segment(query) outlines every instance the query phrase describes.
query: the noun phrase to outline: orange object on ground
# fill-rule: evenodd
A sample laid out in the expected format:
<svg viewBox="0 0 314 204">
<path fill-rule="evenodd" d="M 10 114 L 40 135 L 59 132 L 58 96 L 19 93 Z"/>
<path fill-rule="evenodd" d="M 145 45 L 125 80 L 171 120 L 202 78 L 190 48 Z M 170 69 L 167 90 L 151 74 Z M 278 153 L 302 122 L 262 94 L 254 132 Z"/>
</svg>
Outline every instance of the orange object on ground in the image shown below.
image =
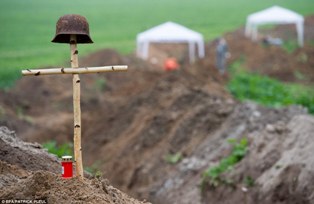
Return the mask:
<svg viewBox="0 0 314 204">
<path fill-rule="evenodd" d="M 166 71 L 170 71 L 175 70 L 179 68 L 179 64 L 177 62 L 175 58 L 169 58 L 165 60 L 164 66 L 164 70 Z"/>
</svg>

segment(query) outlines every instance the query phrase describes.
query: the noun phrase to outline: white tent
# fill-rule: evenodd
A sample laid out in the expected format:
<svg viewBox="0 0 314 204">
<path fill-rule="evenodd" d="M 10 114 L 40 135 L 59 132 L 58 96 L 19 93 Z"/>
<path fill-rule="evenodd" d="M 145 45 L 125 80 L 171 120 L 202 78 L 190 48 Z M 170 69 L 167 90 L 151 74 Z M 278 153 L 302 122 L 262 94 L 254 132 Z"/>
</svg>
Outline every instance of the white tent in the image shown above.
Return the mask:
<svg viewBox="0 0 314 204">
<path fill-rule="evenodd" d="M 194 62 L 196 54 L 195 51 L 197 46 L 198 57 L 203 58 L 205 54 L 204 42 L 203 37 L 201 34 L 187 28 L 181 25 L 171 22 L 167 22 L 152 28 L 137 35 L 137 56 L 147 60 L 148 56 L 149 48 L 150 43 L 188 43 L 189 49 L 189 57 L 191 62 Z"/>
<path fill-rule="evenodd" d="M 298 37 L 298 42 L 300 46 L 303 46 L 304 20 L 303 16 L 293 11 L 277 6 L 273 6 L 269 8 L 249 15 L 247 18 L 246 26 L 245 31 L 246 36 L 250 37 L 254 40 L 258 39 L 257 38 L 257 29 L 259 25 L 270 24 L 295 24 L 296 26 L 297 33 Z"/>
</svg>

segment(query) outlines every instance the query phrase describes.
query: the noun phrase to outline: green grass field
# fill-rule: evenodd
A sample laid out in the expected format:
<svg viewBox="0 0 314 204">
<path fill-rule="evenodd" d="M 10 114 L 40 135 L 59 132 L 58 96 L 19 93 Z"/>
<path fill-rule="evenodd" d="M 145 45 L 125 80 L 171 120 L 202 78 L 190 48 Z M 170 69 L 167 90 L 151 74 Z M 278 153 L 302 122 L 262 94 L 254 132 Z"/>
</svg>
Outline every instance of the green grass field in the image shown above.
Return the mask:
<svg viewBox="0 0 314 204">
<path fill-rule="evenodd" d="M 1 24 L 0 35 L 0 86 L 8 86 L 12 81 L 12 79 L 19 77 L 19 70 L 23 68 L 33 68 L 47 66 L 64 66 L 68 64 L 69 56 L 69 47 L 65 44 L 55 44 L 50 42 L 54 35 L 56 22 L 61 15 L 72 13 L 81 14 L 87 18 L 90 24 L 91 36 L 95 43 L 93 44 L 79 46 L 80 56 L 102 48 L 113 48 L 122 53 L 130 53 L 134 51 L 136 34 L 166 21 L 173 21 L 184 25 L 202 33 L 207 41 L 216 37 L 223 33 L 244 25 L 246 16 L 251 13 L 268 7 L 276 4 L 288 8 L 292 9 L 304 15 L 308 15 L 314 12 L 314 4 L 313 0 L 202 0 L 153 0 L 149 1 L 145 0 L 65 0 L 44 1 L 42 0 L 0 0 L 0 20 Z"/>
</svg>

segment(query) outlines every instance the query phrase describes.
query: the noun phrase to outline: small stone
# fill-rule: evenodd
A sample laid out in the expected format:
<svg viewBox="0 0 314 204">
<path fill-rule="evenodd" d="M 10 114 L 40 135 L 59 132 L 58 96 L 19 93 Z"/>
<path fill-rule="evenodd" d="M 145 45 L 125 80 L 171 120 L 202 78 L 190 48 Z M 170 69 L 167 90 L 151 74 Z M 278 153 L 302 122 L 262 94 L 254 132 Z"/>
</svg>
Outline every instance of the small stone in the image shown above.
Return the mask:
<svg viewBox="0 0 314 204">
<path fill-rule="evenodd" d="M 269 124 L 267 124 L 266 127 L 266 131 L 271 133 L 275 132 L 275 127 L 273 125 Z"/>
</svg>

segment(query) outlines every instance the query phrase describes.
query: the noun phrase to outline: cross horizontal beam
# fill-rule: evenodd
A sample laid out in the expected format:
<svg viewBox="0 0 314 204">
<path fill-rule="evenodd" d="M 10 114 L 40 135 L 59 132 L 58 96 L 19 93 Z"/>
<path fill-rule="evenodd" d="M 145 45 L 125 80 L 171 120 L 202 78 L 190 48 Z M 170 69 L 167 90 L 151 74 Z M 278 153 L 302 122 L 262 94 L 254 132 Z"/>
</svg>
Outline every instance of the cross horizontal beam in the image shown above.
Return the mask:
<svg viewBox="0 0 314 204">
<path fill-rule="evenodd" d="M 128 67 L 125 65 L 117 65 L 115 66 L 111 66 L 93 67 L 73 68 L 59 68 L 39 69 L 30 69 L 22 70 L 22 75 L 24 76 L 35 75 L 33 76 L 44 75 L 63 74 L 78 74 L 97 73 L 106 72 L 123 71 L 127 71 Z"/>
</svg>

